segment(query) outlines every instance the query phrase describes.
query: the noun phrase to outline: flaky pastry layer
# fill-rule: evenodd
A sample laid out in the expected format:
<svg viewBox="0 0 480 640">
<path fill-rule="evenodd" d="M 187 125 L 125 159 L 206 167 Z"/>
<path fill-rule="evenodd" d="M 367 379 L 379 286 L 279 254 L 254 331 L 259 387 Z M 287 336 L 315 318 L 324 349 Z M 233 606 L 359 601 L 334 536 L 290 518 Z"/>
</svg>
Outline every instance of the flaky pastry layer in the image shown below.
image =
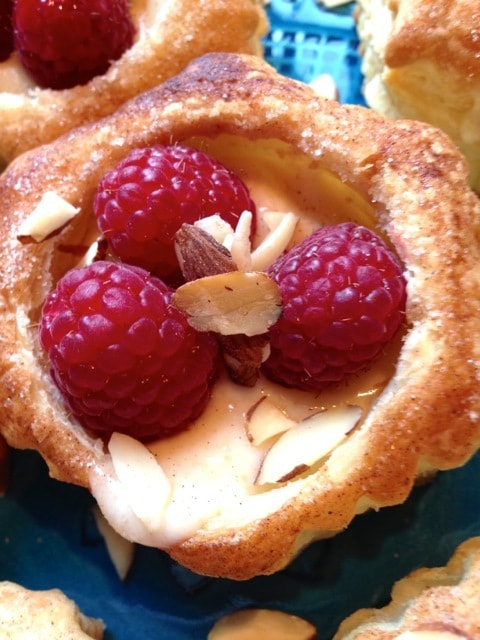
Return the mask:
<svg viewBox="0 0 480 640">
<path fill-rule="evenodd" d="M 19 640 L 29 638 L 48 638 L 52 640 L 99 640 L 103 638 L 105 626 L 101 620 L 86 616 L 71 599 L 58 589 L 40 590 L 31 590 L 12 582 L 4 581 L 0 583 L 0 626 L 2 638 L 15 638 Z"/>
<path fill-rule="evenodd" d="M 480 41 L 477 35 L 480 29 L 480 13 L 476 0 L 358 0 L 357 19 L 363 59 L 364 91 L 367 104 L 382 114 L 397 118 L 412 118 L 427 122 L 446 131 L 468 160 L 471 173 L 470 183 L 476 191 L 480 191 Z"/>
<path fill-rule="evenodd" d="M 480 446 L 480 313 L 480 203 L 468 186 L 466 164 L 448 138 L 439 131 L 419 122 L 388 120 L 364 108 L 320 99 L 309 86 L 278 75 L 268 64 L 253 56 L 210 54 L 192 63 L 183 73 L 135 99 L 103 121 L 84 126 L 51 143 L 19 157 L 0 178 L 0 200 L 3 206 L 3 242 L 0 249 L 2 323 L 0 327 L 0 429 L 13 447 L 38 449 L 55 478 L 91 488 L 103 478 L 109 457 L 102 442 L 89 436 L 72 420 L 50 378 L 47 363 L 38 344 L 37 330 L 42 302 L 58 278 L 78 261 L 78 250 L 94 239 L 92 201 L 99 178 L 133 148 L 150 144 L 185 143 L 214 150 L 216 156 L 247 178 L 251 165 L 259 175 L 265 162 L 274 158 L 263 187 L 288 189 L 305 207 L 304 221 L 320 224 L 342 210 L 341 218 L 363 206 L 366 221 L 387 236 L 404 264 L 407 283 L 406 331 L 391 377 L 359 427 L 320 466 L 253 499 L 247 492 L 166 548 L 174 559 L 200 573 L 242 579 L 279 570 L 311 539 L 330 536 L 346 527 L 358 512 L 404 502 L 418 476 L 463 465 Z M 54 191 L 81 211 L 62 231 L 39 243 L 21 243 L 17 236 L 19 225 L 31 212 L 45 191 Z M 126 537 L 135 538 L 140 526 L 127 527 L 128 508 L 115 521 L 117 504 L 105 504 L 107 515 Z M 156 538 L 138 533 L 137 541 L 157 546 Z M 191 459 L 202 460 L 202 442 Z M 221 467 L 219 486 L 226 484 L 225 467 Z M 275 166 L 285 179 L 275 184 Z"/>
</svg>

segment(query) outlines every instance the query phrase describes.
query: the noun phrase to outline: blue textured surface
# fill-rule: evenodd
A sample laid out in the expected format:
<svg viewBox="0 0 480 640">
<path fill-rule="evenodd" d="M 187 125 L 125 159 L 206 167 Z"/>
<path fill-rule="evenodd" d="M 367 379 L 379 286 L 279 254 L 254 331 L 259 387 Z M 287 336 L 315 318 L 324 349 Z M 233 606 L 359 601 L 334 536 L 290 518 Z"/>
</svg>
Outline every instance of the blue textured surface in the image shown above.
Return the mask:
<svg viewBox="0 0 480 640">
<path fill-rule="evenodd" d="M 361 93 L 361 62 L 358 50 L 358 42 L 352 12 L 352 2 L 335 11 L 327 10 L 313 0 L 272 0 L 268 7 L 271 29 L 264 41 L 265 57 L 280 73 L 309 83 L 324 72 L 332 75 L 338 88 L 341 101 L 349 103 L 363 103 L 363 97 Z"/>
<path fill-rule="evenodd" d="M 359 516 L 345 532 L 331 539 L 313 544 L 287 569 L 275 575 L 241 582 L 200 577 L 178 566 L 160 551 L 139 547 L 129 579 L 123 584 L 118 579 L 103 542 L 96 529 L 91 512 L 92 500 L 87 491 L 49 479 L 44 462 L 33 452 L 14 452 L 8 496 L 0 500 L 0 579 L 14 580 L 34 589 L 60 587 L 89 614 L 103 618 L 108 627 L 107 640 L 203 640 L 216 619 L 228 611 L 250 606 L 277 608 L 304 616 L 318 626 L 318 640 L 329 640 L 341 620 L 356 608 L 386 604 L 393 583 L 416 567 L 443 565 L 459 542 L 480 532 L 480 494 L 477 480 L 480 475 L 480 454 L 462 469 L 441 473 L 433 483 L 416 489 L 406 504 Z"/>
</svg>

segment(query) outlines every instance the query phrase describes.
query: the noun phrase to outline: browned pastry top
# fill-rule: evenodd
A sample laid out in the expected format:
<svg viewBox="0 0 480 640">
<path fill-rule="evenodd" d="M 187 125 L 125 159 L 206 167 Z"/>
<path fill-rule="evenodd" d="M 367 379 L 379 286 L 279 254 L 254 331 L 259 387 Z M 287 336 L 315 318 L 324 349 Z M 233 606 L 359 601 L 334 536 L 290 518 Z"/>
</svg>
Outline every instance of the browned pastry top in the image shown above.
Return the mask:
<svg viewBox="0 0 480 640">
<path fill-rule="evenodd" d="M 230 505 L 239 511 L 211 515 L 183 540 L 167 545 L 172 557 L 199 572 L 242 579 L 279 569 L 310 539 L 334 534 L 347 526 L 356 513 L 405 501 L 417 477 L 464 464 L 480 445 L 480 341 L 480 203 L 467 184 L 465 163 L 445 134 L 417 122 L 387 120 L 359 106 L 343 106 L 320 98 L 307 86 L 278 75 L 268 64 L 254 57 L 213 53 L 193 62 L 185 72 L 137 98 L 106 119 L 75 130 L 54 142 L 19 157 L 0 178 L 0 198 L 3 214 L 3 241 L 0 251 L 2 323 L 0 327 L 0 428 L 11 446 L 38 449 L 56 478 L 89 487 L 106 474 L 104 444 L 88 436 L 70 417 L 48 375 L 48 366 L 38 346 L 36 331 L 43 299 L 61 274 L 76 263 L 78 248 L 94 239 L 92 201 L 98 179 L 133 147 L 176 142 L 207 149 L 248 181 L 253 177 L 292 196 L 306 225 L 357 216 L 389 237 L 404 264 L 408 281 L 407 330 L 387 385 L 373 402 L 362 424 L 326 461 L 305 474 L 265 493 L 254 509 L 248 492 Z M 61 232 L 39 243 L 21 243 L 17 237 L 19 224 L 29 215 L 45 191 L 54 191 L 81 211 Z M 140 540 L 161 547 L 155 535 Z M 136 537 L 132 530 L 121 530 L 128 537 Z"/>
<path fill-rule="evenodd" d="M 389 5 L 395 13 L 394 29 L 385 49 L 385 61 L 389 67 L 394 68 L 413 63 L 422 58 L 433 60 L 440 67 L 454 67 L 466 83 L 480 77 L 480 6 L 475 0 L 390 0 Z"/>
</svg>

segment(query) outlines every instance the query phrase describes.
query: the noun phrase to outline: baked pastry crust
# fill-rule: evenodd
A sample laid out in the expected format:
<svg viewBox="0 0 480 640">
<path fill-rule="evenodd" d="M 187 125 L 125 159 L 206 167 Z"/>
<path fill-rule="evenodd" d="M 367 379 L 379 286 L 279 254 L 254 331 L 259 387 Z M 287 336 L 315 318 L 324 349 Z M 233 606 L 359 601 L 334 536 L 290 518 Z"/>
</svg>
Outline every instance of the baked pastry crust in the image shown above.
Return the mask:
<svg viewBox="0 0 480 640">
<path fill-rule="evenodd" d="M 161 545 L 155 536 L 143 535 L 138 521 L 128 528 L 128 509 L 116 516 L 118 495 L 99 502 L 107 517 L 128 538 L 167 549 L 174 559 L 200 573 L 242 579 L 279 570 L 312 539 L 331 536 L 345 528 L 356 514 L 405 501 L 418 477 L 463 465 L 480 446 L 480 345 L 477 338 L 480 332 L 480 202 L 468 186 L 465 162 L 446 135 L 420 122 L 388 120 L 364 108 L 321 99 L 306 85 L 281 76 L 258 57 L 212 53 L 192 63 L 185 72 L 129 102 L 108 118 L 73 131 L 49 145 L 42 146 L 16 159 L 0 179 L 0 199 L 4 207 L 3 238 L 0 254 L 2 324 L 0 328 L 0 429 L 13 447 L 37 449 L 45 459 L 54 478 L 91 488 L 98 500 L 98 485 L 106 478 L 109 457 L 101 441 L 92 438 L 73 422 L 48 374 L 48 365 L 38 344 L 37 329 L 41 305 L 57 278 L 78 261 L 78 248 L 92 241 L 92 200 L 99 178 L 134 147 L 177 142 L 214 150 L 216 156 L 238 172 L 251 166 L 258 175 L 266 165 L 267 186 L 299 192 L 302 205 L 327 203 L 316 222 L 317 226 L 330 208 L 344 217 L 352 204 L 365 209 L 365 219 L 388 236 L 404 264 L 408 283 L 406 318 L 408 327 L 390 380 L 371 406 L 362 424 L 319 467 L 263 494 L 258 502 L 245 495 L 230 500 L 227 508 L 207 518 L 182 539 Z M 20 223 L 28 217 L 45 191 L 54 191 L 81 211 L 62 231 L 38 243 L 21 243 L 17 236 Z M 221 468 L 219 484 L 226 484 L 225 469 Z"/>
<path fill-rule="evenodd" d="M 0 167 L 24 151 L 50 141 L 74 127 L 96 120 L 112 112 L 127 100 L 176 74 L 192 60 L 205 53 L 219 51 L 261 54 L 261 39 L 267 32 L 268 24 L 262 0 L 222 0 L 198 3 L 193 0 L 176 0 L 169 2 L 162 0 L 131 0 L 131 12 L 136 31 L 134 43 L 119 60 L 113 62 L 105 74 L 94 78 L 85 85 L 63 90 L 42 89 L 34 85 L 20 69 L 14 53 L 6 63 L 0 63 Z"/>
<path fill-rule="evenodd" d="M 480 14 L 476 0 L 359 0 L 357 10 L 357 23 L 363 59 L 364 92 L 367 103 L 374 109 L 391 117 L 414 118 L 433 124 L 448 133 L 467 158 L 471 173 L 470 181 L 475 190 L 480 191 L 480 43 L 477 35 L 480 29 Z"/>
<path fill-rule="evenodd" d="M 47 637 L 53 640 L 102 640 L 105 626 L 101 620 L 88 617 L 82 613 L 74 602 L 58 589 L 53 589 L 41 591 L 34 591 L 9 581 L 2 581 L 0 585 L 0 637 L 18 640 Z"/>
<path fill-rule="evenodd" d="M 472 639 L 480 636 L 480 613 L 478 607 L 478 598 L 480 582 L 480 538 L 476 537 L 463 542 L 456 550 L 446 566 L 434 568 L 420 568 L 395 584 L 392 590 L 391 601 L 388 605 L 380 609 L 363 609 L 356 612 L 342 622 L 333 640 L 388 640 L 392 639 L 417 640 L 439 640 Z"/>
</svg>

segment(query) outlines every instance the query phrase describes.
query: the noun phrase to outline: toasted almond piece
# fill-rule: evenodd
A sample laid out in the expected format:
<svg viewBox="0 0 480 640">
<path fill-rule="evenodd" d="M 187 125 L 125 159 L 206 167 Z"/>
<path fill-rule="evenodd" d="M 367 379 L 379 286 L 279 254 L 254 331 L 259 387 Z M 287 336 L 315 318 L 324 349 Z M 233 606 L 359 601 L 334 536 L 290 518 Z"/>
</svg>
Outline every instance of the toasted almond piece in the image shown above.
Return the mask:
<svg viewBox="0 0 480 640">
<path fill-rule="evenodd" d="M 297 425 L 297 422 L 288 417 L 283 411 L 274 404 L 268 396 L 262 396 L 250 409 L 247 413 L 245 426 L 247 437 L 254 446 L 258 446 L 270 438 L 288 430 Z"/>
<path fill-rule="evenodd" d="M 259 485 L 284 482 L 301 473 L 332 451 L 354 427 L 360 418 L 362 413 L 361 407 L 350 405 L 341 405 L 313 415 L 300 422 L 294 427 L 283 433 L 267 452 L 262 462 L 255 484 Z"/>
<path fill-rule="evenodd" d="M 316 629 L 314 625 L 302 618 L 279 610 L 261 609 L 248 609 L 238 611 L 225 615 L 216 622 L 207 636 L 207 640 L 258 640 L 264 638 L 271 638 L 277 640 L 313 640 L 316 636 Z"/>
<path fill-rule="evenodd" d="M 127 540 L 116 531 L 112 527 L 98 507 L 98 505 L 94 505 L 92 509 L 93 513 L 98 529 L 104 540 L 107 550 L 118 575 L 122 582 L 126 578 L 131 567 L 133 561 L 135 550 L 135 544 Z"/>
<path fill-rule="evenodd" d="M 154 456 L 145 445 L 131 437 L 120 433 L 113 433 L 109 441 L 108 446 L 115 472 L 125 493 L 126 498 L 136 516 L 142 521 L 149 530 L 154 531 L 160 527 L 164 511 L 170 498 L 172 489 L 168 478 Z M 156 500 L 151 499 L 153 494 Z"/>
<path fill-rule="evenodd" d="M 38 204 L 29 215 L 21 224 L 17 234 L 19 238 L 30 238 L 37 242 L 42 241 L 53 232 L 58 230 L 62 227 L 78 213 L 80 209 L 75 207 L 61 197 L 55 191 L 47 191 L 42 196 Z"/>
<path fill-rule="evenodd" d="M 252 269 L 262 271 L 272 264 L 284 251 L 291 240 L 299 218 L 300 217 L 290 212 L 282 214 L 279 218 L 278 223 L 255 250 L 251 253 L 251 259 Z M 274 215 L 272 214 L 269 219 L 274 222 Z"/>
<path fill-rule="evenodd" d="M 213 331 L 224 335 L 243 334 L 249 336 L 265 333 L 271 325 L 275 323 L 281 312 L 281 295 L 277 284 L 265 274 L 260 272 L 251 272 L 232 271 L 201 278 L 186 283 L 178 288 L 172 298 L 172 303 L 189 317 L 189 323 L 199 331 Z"/>
</svg>

